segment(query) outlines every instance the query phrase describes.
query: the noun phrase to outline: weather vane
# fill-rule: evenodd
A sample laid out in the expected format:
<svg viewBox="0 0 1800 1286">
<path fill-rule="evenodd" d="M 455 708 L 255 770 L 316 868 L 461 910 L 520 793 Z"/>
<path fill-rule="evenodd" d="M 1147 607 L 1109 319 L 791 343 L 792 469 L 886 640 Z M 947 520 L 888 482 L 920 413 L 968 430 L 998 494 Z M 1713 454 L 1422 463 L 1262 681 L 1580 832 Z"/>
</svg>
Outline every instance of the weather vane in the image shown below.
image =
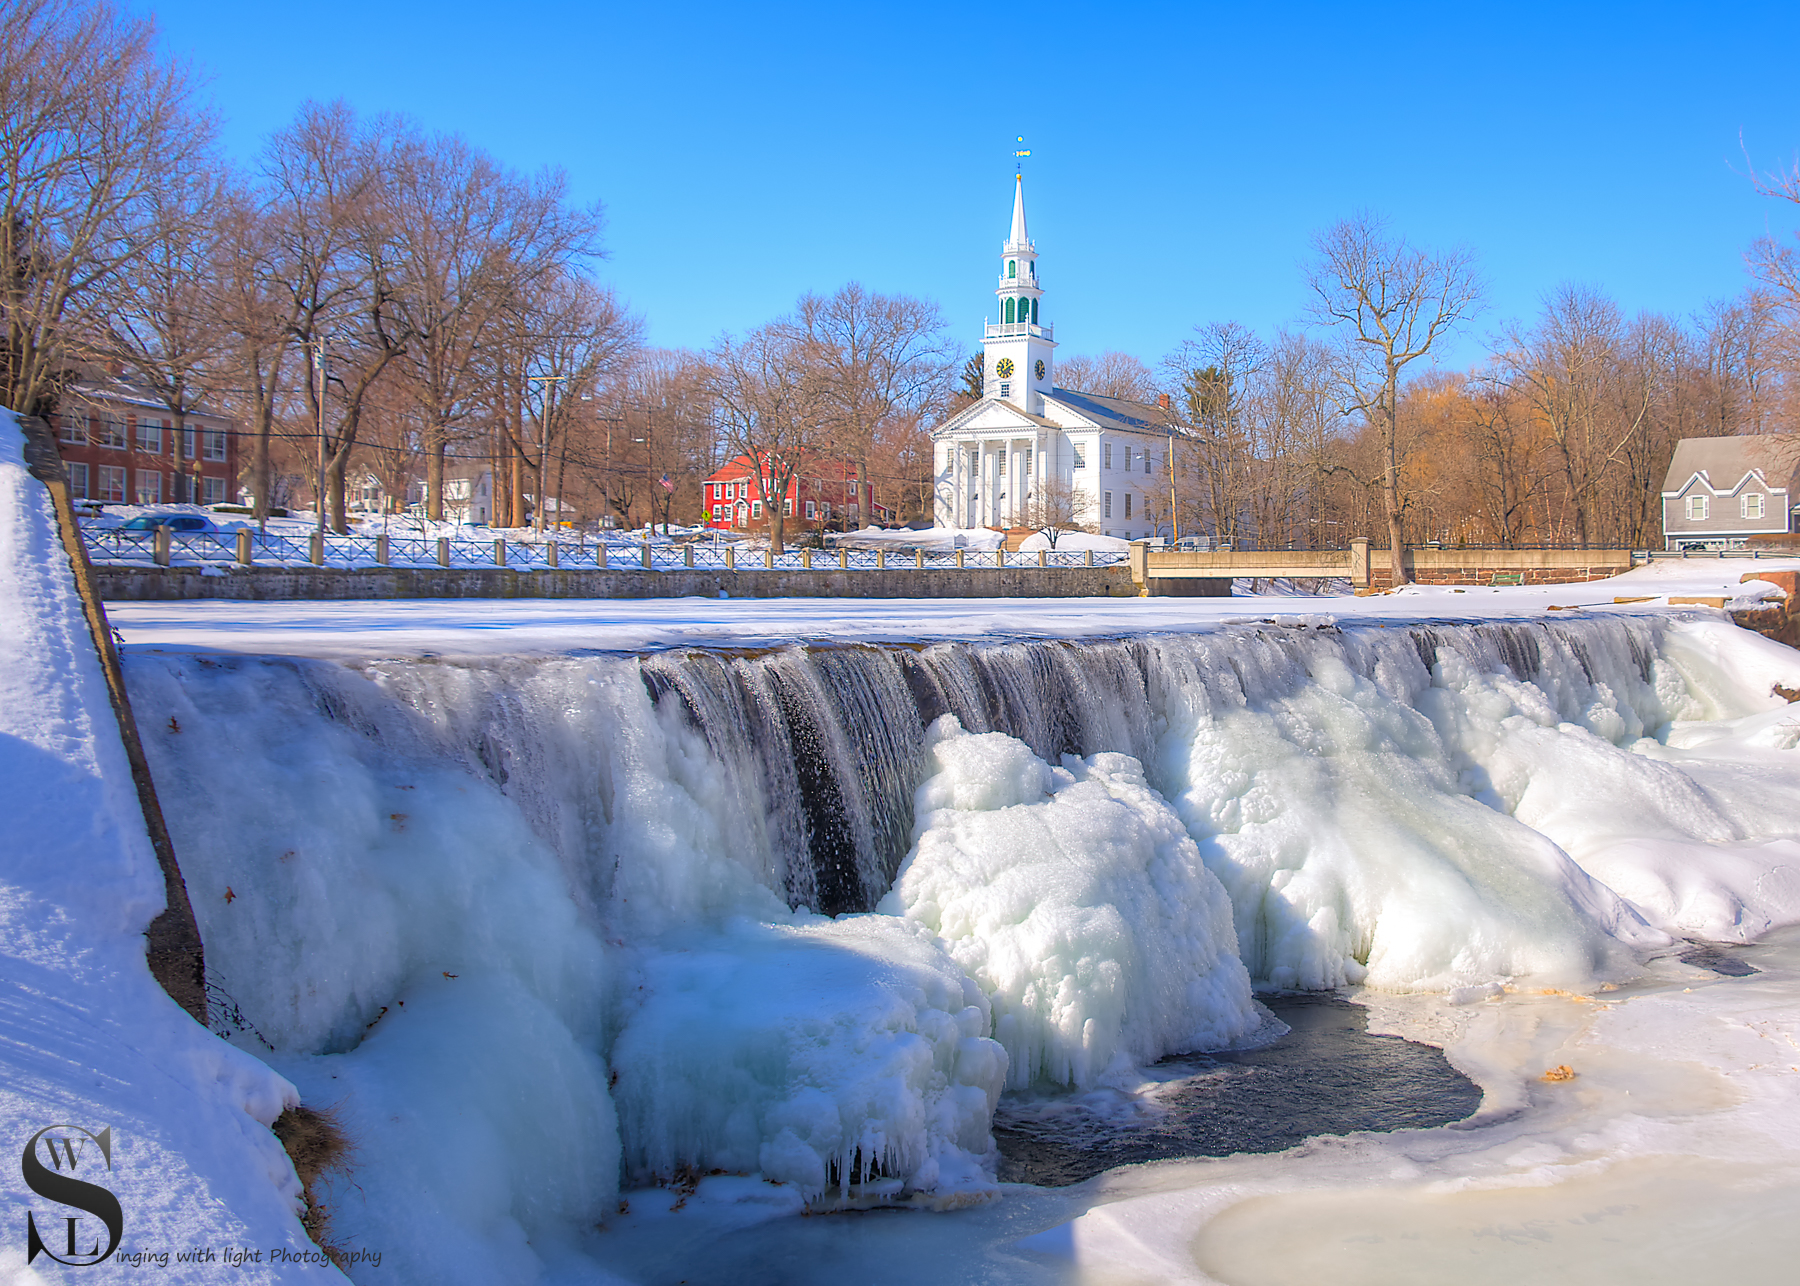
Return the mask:
<svg viewBox="0 0 1800 1286">
<path fill-rule="evenodd" d="M 1016 159 L 1016 170 L 1022 174 L 1022 159 L 1031 155 L 1030 149 L 1025 149 L 1021 147 L 1013 152 Z M 1024 140 L 1022 136 L 1018 136 L 1016 142 L 1021 145 L 1023 144 Z"/>
</svg>

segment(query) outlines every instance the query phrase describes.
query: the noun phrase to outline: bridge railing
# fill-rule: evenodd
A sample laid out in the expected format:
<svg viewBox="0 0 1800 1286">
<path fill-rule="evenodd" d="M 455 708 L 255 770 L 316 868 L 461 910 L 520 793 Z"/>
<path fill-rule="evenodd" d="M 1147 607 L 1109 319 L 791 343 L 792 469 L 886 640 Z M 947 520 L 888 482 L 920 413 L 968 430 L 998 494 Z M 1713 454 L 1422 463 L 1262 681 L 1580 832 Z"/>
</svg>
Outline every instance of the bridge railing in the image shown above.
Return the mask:
<svg viewBox="0 0 1800 1286">
<path fill-rule="evenodd" d="M 171 529 L 137 530 L 88 524 L 81 531 L 90 557 L 95 563 L 176 566 L 242 565 L 424 568 L 433 567 L 652 571 L 781 569 L 814 571 L 891 569 L 972 570 L 1005 567 L 1085 568 L 1122 565 L 1129 560 L 1124 552 L 1073 550 L 1010 553 L 1004 550 L 820 549 L 790 546 L 778 554 L 737 544 L 528 540 L 499 536 L 487 540 L 435 537 L 401 533 L 285 534 L 246 528 L 180 533 Z"/>
</svg>

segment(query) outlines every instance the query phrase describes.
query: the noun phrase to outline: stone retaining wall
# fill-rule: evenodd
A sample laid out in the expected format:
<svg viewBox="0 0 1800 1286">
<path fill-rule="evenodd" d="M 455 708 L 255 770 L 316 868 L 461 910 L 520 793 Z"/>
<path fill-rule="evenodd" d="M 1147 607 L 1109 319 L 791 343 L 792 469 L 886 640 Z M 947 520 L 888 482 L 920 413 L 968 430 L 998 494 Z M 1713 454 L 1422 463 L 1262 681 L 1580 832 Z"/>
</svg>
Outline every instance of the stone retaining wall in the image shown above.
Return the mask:
<svg viewBox="0 0 1800 1286">
<path fill-rule="evenodd" d="M 451 568 L 189 567 L 154 568 L 95 565 L 94 570 L 103 600 L 116 601 L 215 599 L 240 600 L 326 600 L 516 598 L 637 599 L 682 597 L 1031 598 L 1135 596 L 1138 591 L 1126 567 L 927 569 L 706 569 L 666 571 L 569 569 Z"/>
</svg>

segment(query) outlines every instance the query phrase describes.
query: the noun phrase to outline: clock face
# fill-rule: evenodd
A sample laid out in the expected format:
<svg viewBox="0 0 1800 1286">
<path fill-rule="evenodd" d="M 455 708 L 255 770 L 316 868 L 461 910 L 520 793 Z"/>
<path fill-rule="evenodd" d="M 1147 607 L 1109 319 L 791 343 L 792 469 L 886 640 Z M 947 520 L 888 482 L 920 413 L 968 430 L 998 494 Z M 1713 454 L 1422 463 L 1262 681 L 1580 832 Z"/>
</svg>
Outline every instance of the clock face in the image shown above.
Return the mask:
<svg viewBox="0 0 1800 1286">
<path fill-rule="evenodd" d="M 996 365 L 996 374 L 1001 378 L 1009 378 L 1014 374 L 1015 366 L 1010 358 L 1002 358 Z"/>
<path fill-rule="evenodd" d="M 1046 370 L 1045 363 L 1041 360 L 1036 361 L 1034 369 L 1036 378 L 1042 380 L 1045 376 Z"/>
</svg>

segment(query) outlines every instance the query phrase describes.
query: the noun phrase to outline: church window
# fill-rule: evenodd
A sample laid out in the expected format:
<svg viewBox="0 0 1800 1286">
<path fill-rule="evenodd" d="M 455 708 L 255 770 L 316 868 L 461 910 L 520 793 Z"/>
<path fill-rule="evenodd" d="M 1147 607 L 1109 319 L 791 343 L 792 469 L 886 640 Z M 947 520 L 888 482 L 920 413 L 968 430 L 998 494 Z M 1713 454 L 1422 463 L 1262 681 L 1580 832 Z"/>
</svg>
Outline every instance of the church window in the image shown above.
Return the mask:
<svg viewBox="0 0 1800 1286">
<path fill-rule="evenodd" d="M 1085 445 L 1072 443 L 1073 461 L 1072 467 L 1077 470 L 1086 468 L 1086 452 Z"/>
<path fill-rule="evenodd" d="M 1128 491 L 1124 493 L 1124 518 L 1128 520 L 1132 517 L 1132 494 Z"/>
<path fill-rule="evenodd" d="M 1010 324 L 1015 322 L 1015 301 L 1011 298 L 1006 298 L 1003 304 L 1003 323 Z"/>
<path fill-rule="evenodd" d="M 1146 476 L 1152 475 L 1152 459 L 1151 454 L 1146 450 L 1143 457 L 1143 471 Z"/>
<path fill-rule="evenodd" d="M 1104 493 L 1103 502 L 1103 517 L 1110 518 L 1112 514 L 1112 493 L 1108 491 Z"/>
<path fill-rule="evenodd" d="M 1023 449 L 1022 458 L 1023 475 L 1027 478 L 1031 476 L 1033 464 L 1033 448 L 1029 446 Z"/>
<path fill-rule="evenodd" d="M 1112 443 L 1107 442 L 1102 444 L 1102 469 L 1112 469 Z"/>
<path fill-rule="evenodd" d="M 1007 267 L 1007 275 L 1008 279 L 1016 279 L 1017 275 L 1017 266 L 1016 261 L 1009 260 Z"/>
<path fill-rule="evenodd" d="M 999 396 L 1004 399 L 1010 397 L 1010 383 L 1003 381 L 1000 385 Z"/>
<path fill-rule="evenodd" d="M 1031 300 L 1030 320 L 1032 324 L 1037 324 L 1038 320 L 1038 300 Z"/>
</svg>

